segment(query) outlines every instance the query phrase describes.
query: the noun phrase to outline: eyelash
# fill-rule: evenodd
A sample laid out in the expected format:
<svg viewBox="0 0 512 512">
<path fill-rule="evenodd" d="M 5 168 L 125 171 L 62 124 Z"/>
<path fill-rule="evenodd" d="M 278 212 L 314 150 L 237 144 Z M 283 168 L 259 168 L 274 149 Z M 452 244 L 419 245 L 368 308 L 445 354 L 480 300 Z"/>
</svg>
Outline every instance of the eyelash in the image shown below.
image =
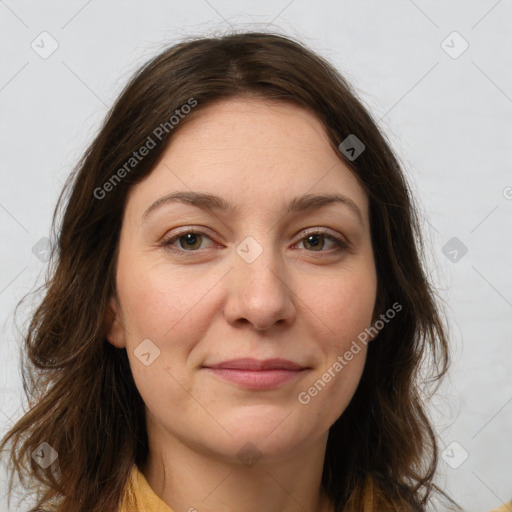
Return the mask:
<svg viewBox="0 0 512 512">
<path fill-rule="evenodd" d="M 310 236 L 319 235 L 326 239 L 333 241 L 338 247 L 332 251 L 315 251 L 305 250 L 307 251 L 321 257 L 325 256 L 329 256 L 335 253 L 348 250 L 350 246 L 344 239 L 334 236 L 325 230 L 317 229 L 306 232 L 304 237 L 300 239 L 297 243 L 303 242 L 305 240 Z M 180 238 L 188 234 L 200 235 L 212 239 L 206 233 L 189 229 L 176 234 L 169 238 L 162 240 L 161 245 L 166 249 L 172 252 L 180 255 L 184 255 L 184 253 L 196 253 L 201 251 L 199 250 L 192 250 L 188 251 L 183 249 L 172 247 L 172 244 Z"/>
</svg>

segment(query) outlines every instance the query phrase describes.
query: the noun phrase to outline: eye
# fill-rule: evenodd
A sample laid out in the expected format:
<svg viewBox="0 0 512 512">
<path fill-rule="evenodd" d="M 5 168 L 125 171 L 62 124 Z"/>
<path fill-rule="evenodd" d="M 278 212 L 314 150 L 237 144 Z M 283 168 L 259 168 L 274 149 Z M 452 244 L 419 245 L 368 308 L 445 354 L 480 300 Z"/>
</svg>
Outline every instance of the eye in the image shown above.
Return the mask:
<svg viewBox="0 0 512 512">
<path fill-rule="evenodd" d="M 348 249 L 348 243 L 341 238 L 330 234 L 325 230 L 315 230 L 307 233 L 307 236 L 298 241 L 310 252 L 333 252 L 331 251 L 323 251 L 326 245 L 326 241 L 327 241 L 334 245 L 334 252 Z"/>
<path fill-rule="evenodd" d="M 324 229 L 309 230 L 306 234 L 307 236 L 302 238 L 296 245 L 302 244 L 307 252 L 326 253 L 326 255 L 343 251 L 348 249 L 349 245 L 345 240 L 340 237 L 334 236 Z M 206 239 L 212 241 L 211 237 L 200 231 L 187 230 L 162 240 L 161 245 L 173 252 L 180 254 L 187 252 L 197 252 L 201 249 L 202 242 Z M 330 242 L 332 250 L 323 250 Z"/>
<path fill-rule="evenodd" d="M 205 234 L 201 232 L 191 231 L 186 231 L 175 235 L 170 238 L 166 239 L 161 244 L 170 250 L 178 252 L 182 251 L 195 252 L 199 249 L 204 238 L 212 239 Z M 178 242 L 178 247 L 173 247 L 175 242 Z"/>
</svg>

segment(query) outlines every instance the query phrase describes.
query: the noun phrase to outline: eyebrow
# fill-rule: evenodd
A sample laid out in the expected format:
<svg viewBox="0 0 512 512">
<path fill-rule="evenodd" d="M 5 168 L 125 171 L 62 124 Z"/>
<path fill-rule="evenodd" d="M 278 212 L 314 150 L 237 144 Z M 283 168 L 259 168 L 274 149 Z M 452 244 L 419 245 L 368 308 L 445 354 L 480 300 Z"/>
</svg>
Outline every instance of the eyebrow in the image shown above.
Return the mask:
<svg viewBox="0 0 512 512">
<path fill-rule="evenodd" d="M 150 205 L 142 215 L 142 220 L 145 220 L 149 214 L 162 206 L 174 202 L 178 202 L 194 206 L 207 211 L 221 211 L 232 215 L 238 211 L 238 207 L 230 204 L 220 197 L 212 194 L 187 191 L 178 191 L 169 194 L 158 199 Z M 287 213 L 298 213 L 316 210 L 331 204 L 342 204 L 348 207 L 357 217 L 362 224 L 364 224 L 361 211 L 354 201 L 347 197 L 341 194 L 334 193 L 319 195 L 307 194 L 293 198 L 288 206 Z"/>
</svg>

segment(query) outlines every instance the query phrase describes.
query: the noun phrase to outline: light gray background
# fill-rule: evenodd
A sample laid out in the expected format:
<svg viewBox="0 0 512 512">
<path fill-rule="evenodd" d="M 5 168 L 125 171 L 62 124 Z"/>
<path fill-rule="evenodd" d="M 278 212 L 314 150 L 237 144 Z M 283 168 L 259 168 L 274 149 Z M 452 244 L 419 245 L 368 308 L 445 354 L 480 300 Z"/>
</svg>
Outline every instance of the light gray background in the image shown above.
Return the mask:
<svg viewBox="0 0 512 512">
<path fill-rule="evenodd" d="M 512 223 L 512 169 L 509 154 L 512 137 L 512 0 L 452 1 L 401 0 L 393 1 L 230 0 L 150 1 L 28 1 L 0 0 L 0 124 L 1 178 L 0 197 L 1 245 L 0 306 L 1 310 L 0 435 L 21 412 L 18 350 L 20 339 L 13 321 L 13 309 L 18 300 L 42 281 L 47 265 L 32 252 L 33 245 L 49 234 L 51 215 L 63 182 L 95 134 L 104 115 L 131 74 L 164 45 L 190 34 L 210 34 L 228 29 L 274 29 L 299 38 L 328 59 L 352 82 L 397 150 L 421 203 L 429 251 L 429 268 L 447 307 L 453 351 L 453 366 L 432 411 L 442 448 L 448 448 L 440 465 L 440 483 L 469 511 L 485 511 L 512 498 L 512 380 L 510 376 L 512 325 L 512 273 L 510 263 Z M 57 50 L 45 60 L 31 48 L 32 42 L 49 50 L 51 41 L 40 33 L 46 30 L 58 44 Z M 443 247 L 455 236 L 469 249 L 461 259 L 449 245 L 443 254 Z M 0 512 L 8 511 L 4 497 L 5 475 L 0 473 Z M 457 31 L 470 47 L 455 59 L 465 42 L 451 32 Z M 26 306 L 17 320 L 22 325 L 29 311 Z"/>
</svg>

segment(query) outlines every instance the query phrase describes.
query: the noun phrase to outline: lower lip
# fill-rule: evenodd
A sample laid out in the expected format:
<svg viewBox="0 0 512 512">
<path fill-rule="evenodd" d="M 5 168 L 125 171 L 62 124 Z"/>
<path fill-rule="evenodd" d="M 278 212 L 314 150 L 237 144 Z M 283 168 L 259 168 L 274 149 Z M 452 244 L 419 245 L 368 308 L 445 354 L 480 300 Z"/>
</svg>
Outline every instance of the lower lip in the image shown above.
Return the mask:
<svg viewBox="0 0 512 512">
<path fill-rule="evenodd" d="M 282 369 L 260 370 L 226 369 L 227 368 L 206 368 L 217 376 L 223 379 L 234 383 L 246 388 L 256 390 L 264 390 L 273 389 L 290 381 L 296 378 L 302 374 L 304 370 L 288 370 Z"/>
</svg>

